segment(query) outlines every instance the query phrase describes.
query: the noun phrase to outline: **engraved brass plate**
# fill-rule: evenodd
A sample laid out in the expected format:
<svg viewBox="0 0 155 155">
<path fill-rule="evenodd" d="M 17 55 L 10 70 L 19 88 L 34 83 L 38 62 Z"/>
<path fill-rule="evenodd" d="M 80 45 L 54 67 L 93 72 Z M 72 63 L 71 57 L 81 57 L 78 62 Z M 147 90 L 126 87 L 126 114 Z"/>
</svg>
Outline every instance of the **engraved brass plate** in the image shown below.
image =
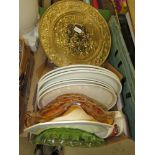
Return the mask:
<svg viewBox="0 0 155 155">
<path fill-rule="evenodd" d="M 80 1 L 60 1 L 50 6 L 46 11 L 42 17 L 40 22 L 39 29 L 39 35 L 42 46 L 46 54 L 50 60 L 54 63 L 59 66 L 64 66 L 74 64 L 82 64 L 101 65 L 106 59 L 109 53 L 111 46 L 111 37 L 108 25 L 105 20 L 98 12 L 96 9 L 85 3 Z"/>
</svg>

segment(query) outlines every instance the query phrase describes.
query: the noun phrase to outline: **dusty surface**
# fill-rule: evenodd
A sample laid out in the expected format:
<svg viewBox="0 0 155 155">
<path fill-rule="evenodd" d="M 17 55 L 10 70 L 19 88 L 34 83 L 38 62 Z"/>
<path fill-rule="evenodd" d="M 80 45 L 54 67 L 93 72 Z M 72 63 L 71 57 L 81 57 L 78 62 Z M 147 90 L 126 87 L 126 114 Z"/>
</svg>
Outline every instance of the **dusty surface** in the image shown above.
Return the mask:
<svg viewBox="0 0 155 155">
<path fill-rule="evenodd" d="M 64 155 L 134 155 L 134 145 L 133 141 L 132 141 L 128 139 L 115 143 L 105 146 L 94 148 L 77 148 L 65 147 L 64 151 Z"/>
<path fill-rule="evenodd" d="M 35 146 L 31 143 L 27 141 L 27 138 L 20 138 L 19 141 L 19 155 L 34 155 L 34 152 Z"/>
<path fill-rule="evenodd" d="M 119 142 L 115 143 L 100 147 L 94 148 L 79 148 L 65 147 L 64 150 L 63 155 L 134 155 L 135 148 L 134 143 L 132 140 L 128 139 L 125 139 Z M 19 155 L 34 155 L 34 151 L 35 147 L 34 145 L 28 142 L 26 138 L 20 138 L 20 148 Z"/>
</svg>

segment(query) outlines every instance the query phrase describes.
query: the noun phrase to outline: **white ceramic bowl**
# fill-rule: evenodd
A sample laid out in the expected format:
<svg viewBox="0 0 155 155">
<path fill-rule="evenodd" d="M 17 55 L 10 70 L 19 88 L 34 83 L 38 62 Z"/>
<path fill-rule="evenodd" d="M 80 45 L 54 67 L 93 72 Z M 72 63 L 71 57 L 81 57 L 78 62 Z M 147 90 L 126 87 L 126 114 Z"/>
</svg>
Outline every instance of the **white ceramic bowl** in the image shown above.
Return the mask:
<svg viewBox="0 0 155 155">
<path fill-rule="evenodd" d="M 59 82 L 48 89 L 47 89 L 40 94 L 41 95 L 37 97 L 37 105 L 40 109 L 41 108 L 45 106 L 50 102 L 52 101 L 57 97 L 64 94 L 68 94 L 73 93 L 82 94 L 87 96 L 95 100 L 106 107 L 108 110 L 112 108 L 116 103 L 117 101 L 117 97 L 114 91 L 104 85 L 97 83 L 93 83 L 88 81 L 72 80 L 66 80 L 68 81 L 63 81 Z"/>
<path fill-rule="evenodd" d="M 95 81 L 96 80 L 84 79 L 66 79 L 68 80 L 59 81 L 55 83 L 54 83 L 51 81 L 47 82 L 47 83 L 42 85 L 41 89 L 37 92 L 37 97 L 41 96 L 42 94 L 43 93 L 47 90 L 57 85 L 62 82 L 64 83 L 73 81 L 74 82 L 79 81 L 83 83 L 89 84 L 93 84 L 102 85 L 102 86 L 107 88 L 113 91 L 111 92 L 115 92 L 114 91 L 113 87 L 112 87 L 109 85 L 103 82 Z"/>
</svg>

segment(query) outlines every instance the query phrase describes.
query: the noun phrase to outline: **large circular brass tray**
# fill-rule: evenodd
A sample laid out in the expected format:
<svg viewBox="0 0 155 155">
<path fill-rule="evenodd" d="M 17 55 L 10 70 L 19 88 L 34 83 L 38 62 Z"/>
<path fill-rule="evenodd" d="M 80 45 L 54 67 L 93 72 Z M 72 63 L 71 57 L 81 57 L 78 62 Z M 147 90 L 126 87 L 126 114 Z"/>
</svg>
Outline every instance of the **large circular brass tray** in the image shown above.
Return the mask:
<svg viewBox="0 0 155 155">
<path fill-rule="evenodd" d="M 39 35 L 42 46 L 46 54 L 50 60 L 54 63 L 59 66 L 64 66 L 74 64 L 82 64 L 101 65 L 106 59 L 109 53 L 111 45 L 111 37 L 107 22 L 105 20 L 98 12 L 96 9 L 85 3 L 80 1 L 74 1 L 61 1 L 54 4 L 49 7 L 44 14 L 41 19 L 39 27 Z"/>
</svg>

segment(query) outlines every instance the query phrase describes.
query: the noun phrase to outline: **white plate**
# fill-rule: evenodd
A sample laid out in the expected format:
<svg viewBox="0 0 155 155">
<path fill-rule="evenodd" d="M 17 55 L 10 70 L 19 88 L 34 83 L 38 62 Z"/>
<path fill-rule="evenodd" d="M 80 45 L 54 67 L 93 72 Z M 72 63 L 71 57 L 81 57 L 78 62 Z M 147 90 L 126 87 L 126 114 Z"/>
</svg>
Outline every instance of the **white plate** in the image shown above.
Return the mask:
<svg viewBox="0 0 155 155">
<path fill-rule="evenodd" d="M 95 84 L 100 85 L 109 89 L 113 91 L 114 92 L 113 86 L 112 88 L 110 85 L 109 85 L 105 83 L 101 82 L 88 79 L 77 79 L 71 80 L 73 79 L 67 79 L 69 80 L 65 80 L 54 83 L 51 81 L 50 80 L 47 84 L 43 84 L 41 88 L 37 93 L 37 97 L 41 96 L 42 94 L 43 93 L 47 90 L 57 85 L 58 85 L 58 84 L 63 82 L 63 84 L 69 82 L 75 82 L 73 81 L 78 82 L 76 81 L 89 84 Z"/>
<path fill-rule="evenodd" d="M 82 68 L 78 67 L 75 67 L 71 68 L 63 69 L 63 70 L 58 68 L 59 70 L 57 71 L 53 70 L 47 73 L 47 77 L 46 75 L 43 79 L 42 77 L 38 82 L 38 84 L 39 86 L 41 82 L 42 83 L 52 77 L 58 76 L 59 74 L 63 75 L 61 74 L 65 74 L 69 72 L 69 73 L 73 71 L 73 72 L 78 71 L 80 71 L 85 72 L 83 71 L 89 72 L 87 71 L 92 72 L 98 72 L 96 73 L 101 72 L 99 73 L 107 75 L 109 76 L 116 80 L 119 84 L 120 82 L 120 81 L 118 77 L 112 72 L 108 70 L 105 70 L 103 67 L 101 71 L 101 69 L 92 68 L 88 68 L 80 67 Z M 51 72 L 53 73 L 50 73 Z"/>
<path fill-rule="evenodd" d="M 63 69 L 57 71 L 53 70 L 47 73 L 47 75 L 43 78 L 40 79 L 39 82 L 43 81 L 49 78 L 49 77 L 57 75 L 61 73 L 74 71 L 78 71 L 79 70 L 80 71 L 81 70 L 85 71 L 83 70 L 87 71 L 91 71 L 89 72 L 93 71 L 100 72 L 108 75 L 116 79 L 116 80 L 120 81 L 118 77 L 112 72 L 108 70 L 103 69 L 101 70 L 102 69 L 91 68 L 77 67 L 72 67 L 74 68 L 69 68 L 65 69 L 61 70 Z M 56 72 L 53 72 L 54 71 Z M 53 73 L 50 73 L 51 72 Z"/>
<path fill-rule="evenodd" d="M 52 101 L 59 96 L 65 94 L 73 93 L 82 94 L 87 96 L 95 100 L 101 104 L 103 104 L 108 110 L 112 108 L 116 103 L 117 101 L 117 97 L 114 91 L 110 89 L 105 87 L 104 85 L 98 84 L 93 84 L 89 82 L 84 81 L 72 80 L 73 81 L 69 81 L 65 82 L 65 81 L 60 82 L 51 88 L 48 89 L 41 93 L 43 94 L 37 98 L 37 104 L 39 108 L 41 108 L 45 106 L 50 102 Z"/>
<path fill-rule="evenodd" d="M 43 131 L 50 128 L 59 128 L 63 127 L 67 128 L 80 129 L 91 133 L 95 133 L 95 134 L 100 136 L 102 138 L 106 138 L 110 135 L 112 131 L 112 127 L 114 126 L 102 123 L 95 122 L 89 121 L 63 121 L 61 122 L 52 122 L 40 123 L 32 126 L 24 130 L 26 132 L 30 132 L 34 134 L 38 134 Z M 110 129 L 110 133 L 109 131 Z"/>
<path fill-rule="evenodd" d="M 124 119 L 124 117 L 122 113 L 118 111 L 116 111 L 115 120 L 113 125 L 109 125 L 104 123 L 89 121 L 68 121 L 54 122 L 50 122 L 40 123 L 32 126 L 25 129 L 24 132 L 28 133 L 29 132 L 34 134 L 38 134 L 47 129 L 52 128 L 59 128 L 63 127 L 67 128 L 80 129 L 88 132 L 93 133 L 102 138 L 106 138 L 110 136 L 112 133 L 114 126 L 114 124 L 117 124 L 119 129 L 119 134 L 118 132 L 117 136 L 121 134 L 122 134 L 123 130 L 122 129 L 122 123 L 121 119 Z M 119 122 L 118 120 L 119 118 Z"/>
<path fill-rule="evenodd" d="M 53 75 L 61 73 L 65 71 L 79 70 L 83 70 L 87 69 L 88 70 L 93 69 L 91 70 L 101 71 L 111 75 L 112 76 L 119 80 L 118 76 L 111 71 L 102 67 L 90 65 L 80 65 L 76 64 L 78 65 L 71 65 L 57 68 L 51 71 L 50 71 L 42 76 L 39 81 L 43 80 L 44 79 L 45 79 L 52 74 Z"/>
<path fill-rule="evenodd" d="M 70 71 L 58 74 L 57 75 L 48 77 L 46 80 L 43 80 L 38 83 L 38 93 L 39 91 L 42 87 L 42 86 L 52 82 L 54 83 L 60 81 L 62 81 L 66 79 L 75 79 L 86 78 L 88 79 L 97 81 L 106 83 L 107 84 L 114 88 L 115 91 L 118 96 L 121 92 L 122 88 L 120 81 L 119 81 L 107 74 L 105 74 L 101 72 L 92 71 L 82 70 L 76 70 L 74 71 Z"/>
<path fill-rule="evenodd" d="M 66 70 L 62 70 L 49 74 L 42 79 L 43 78 L 40 79 L 38 83 L 39 83 L 39 85 L 52 77 L 58 76 L 59 74 L 63 75 L 61 74 L 65 74 L 69 72 L 69 73 L 73 71 L 73 72 L 76 71 L 82 71 L 85 72 L 83 71 L 89 72 L 87 71 L 92 72 L 99 72 L 103 74 L 109 75 L 110 76 L 119 82 L 120 82 L 120 81 L 117 76 L 114 76 L 116 75 L 112 73 L 112 74 L 107 72 L 107 71 L 91 68 L 81 68 L 77 67 L 79 68 L 75 67 L 77 68 L 69 68 Z"/>
</svg>

